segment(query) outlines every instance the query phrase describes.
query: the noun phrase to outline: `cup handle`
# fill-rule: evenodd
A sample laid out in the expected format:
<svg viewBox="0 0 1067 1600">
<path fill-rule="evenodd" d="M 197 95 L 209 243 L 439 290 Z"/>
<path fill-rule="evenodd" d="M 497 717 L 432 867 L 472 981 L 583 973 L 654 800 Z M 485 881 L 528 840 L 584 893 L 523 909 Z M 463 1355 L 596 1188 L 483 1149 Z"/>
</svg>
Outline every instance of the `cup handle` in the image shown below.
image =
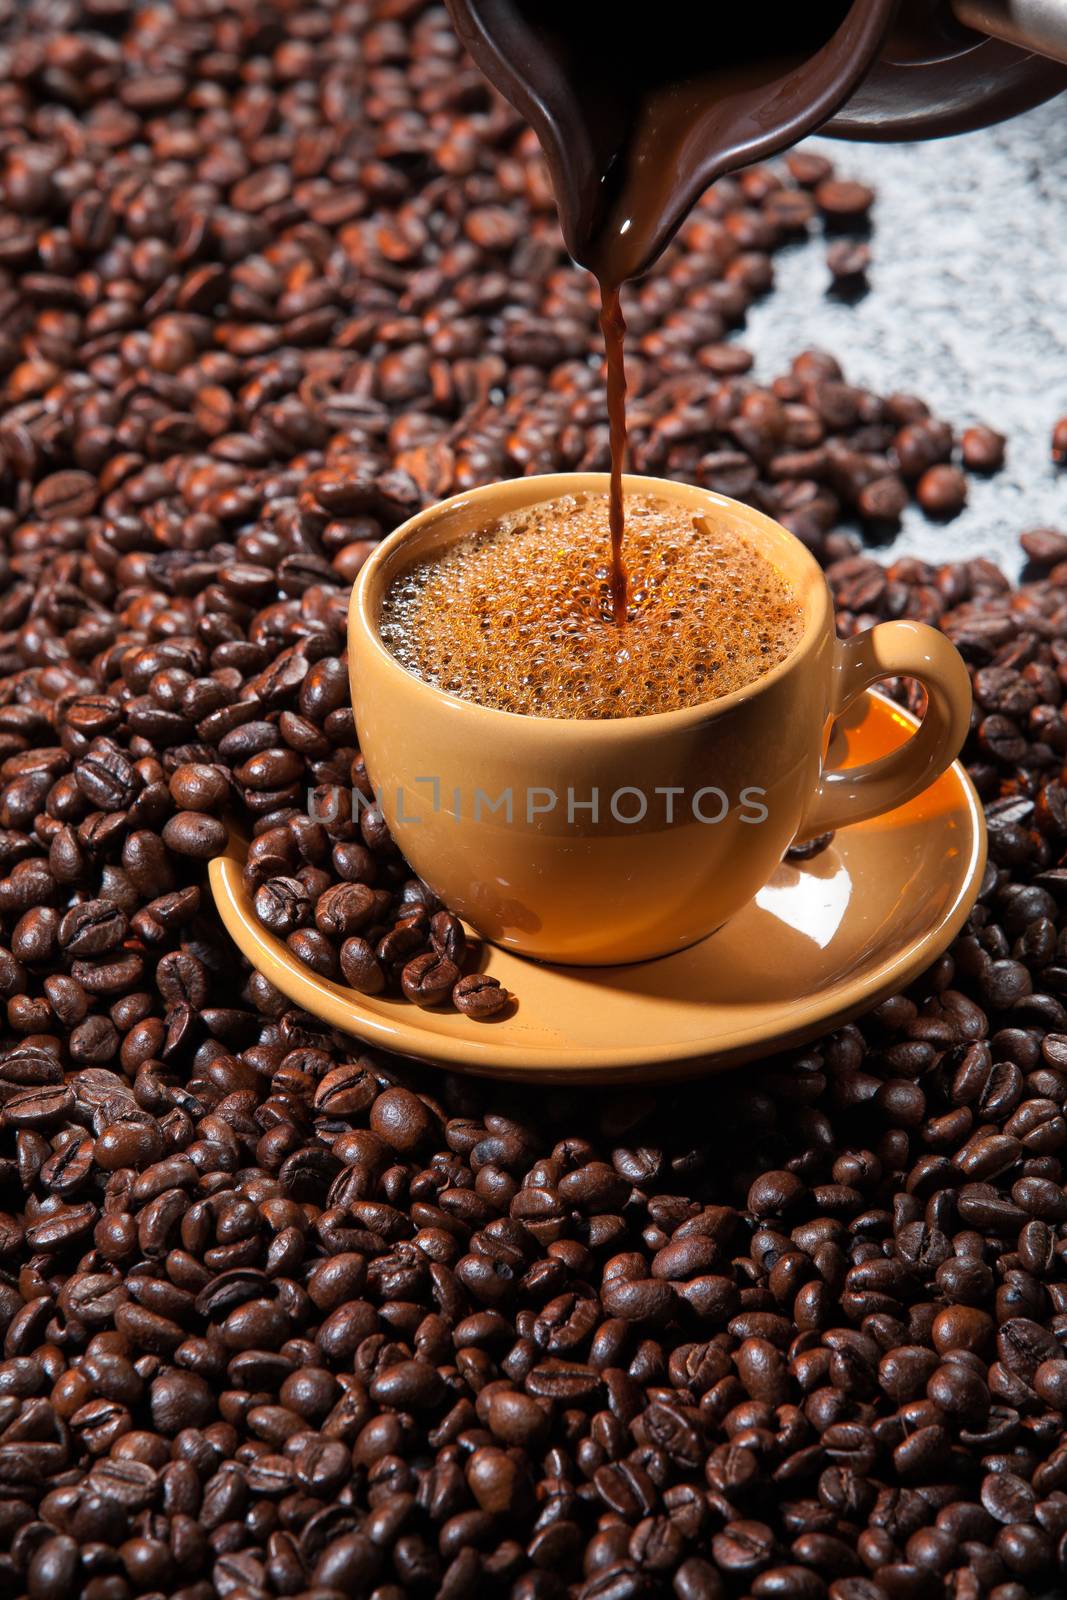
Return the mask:
<svg viewBox="0 0 1067 1600">
<path fill-rule="evenodd" d="M 917 679 L 927 690 L 928 707 L 918 730 L 899 748 L 885 757 L 858 767 L 824 771 L 795 843 L 877 816 L 910 801 L 941 775 L 958 753 L 968 732 L 972 695 L 967 669 L 957 650 L 943 634 L 920 622 L 900 620 L 883 623 L 850 639 L 836 641 L 831 690 L 831 715 L 838 718 L 861 693 L 882 678 L 899 676 Z"/>
</svg>

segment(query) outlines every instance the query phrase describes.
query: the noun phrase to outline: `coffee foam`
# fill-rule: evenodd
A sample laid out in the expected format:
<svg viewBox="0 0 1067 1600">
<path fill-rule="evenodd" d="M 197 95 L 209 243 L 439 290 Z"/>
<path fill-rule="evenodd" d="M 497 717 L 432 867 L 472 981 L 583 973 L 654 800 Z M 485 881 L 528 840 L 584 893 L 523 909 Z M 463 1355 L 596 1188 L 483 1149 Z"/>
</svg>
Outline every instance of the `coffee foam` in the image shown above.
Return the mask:
<svg viewBox="0 0 1067 1600">
<path fill-rule="evenodd" d="M 401 665 L 428 683 L 487 707 L 529 715 L 585 719 L 616 718 L 668 711 L 709 701 L 749 685 L 786 657 L 800 640 L 802 608 L 778 572 L 729 521 L 691 514 L 676 502 L 646 495 L 626 495 L 625 557 L 629 578 L 629 617 L 622 628 L 612 618 L 607 496 L 568 496 L 524 508 L 400 572 L 384 598 L 379 635 Z"/>
</svg>

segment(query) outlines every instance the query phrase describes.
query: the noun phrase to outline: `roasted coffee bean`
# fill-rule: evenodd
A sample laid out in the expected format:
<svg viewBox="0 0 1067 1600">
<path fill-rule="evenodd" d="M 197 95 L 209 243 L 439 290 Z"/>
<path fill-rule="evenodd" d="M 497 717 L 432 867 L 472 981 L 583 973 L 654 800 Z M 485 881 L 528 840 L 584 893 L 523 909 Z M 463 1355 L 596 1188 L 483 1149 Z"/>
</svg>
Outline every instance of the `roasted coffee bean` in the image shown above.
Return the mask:
<svg viewBox="0 0 1067 1600">
<path fill-rule="evenodd" d="M 345 940 L 341 947 L 339 957 L 341 968 L 346 982 L 359 993 L 374 994 L 381 992 L 386 985 L 386 976 L 379 962 L 372 945 L 364 938 L 356 936 Z"/>
<path fill-rule="evenodd" d="M 224 770 L 217 766 L 204 763 L 190 762 L 178 766 L 171 774 L 169 780 L 169 791 L 174 802 L 181 810 L 202 811 L 212 811 L 223 804 L 230 794 L 230 787 Z"/>
<path fill-rule="evenodd" d="M 861 489 L 857 499 L 857 507 L 863 517 L 871 521 L 893 524 L 898 522 L 908 503 L 907 489 L 902 479 L 895 475 L 888 475 L 872 479 Z"/>
<path fill-rule="evenodd" d="M 127 920 L 120 908 L 105 900 L 91 900 L 75 906 L 63 916 L 58 929 L 59 945 L 70 956 L 99 955 L 112 950 L 123 943 L 127 930 Z"/>
<path fill-rule="evenodd" d="M 862 241 L 854 240 L 839 240 L 831 244 L 827 252 L 827 266 L 836 285 L 844 285 L 853 283 L 864 278 L 871 264 L 872 254 L 870 247 Z"/>
<path fill-rule="evenodd" d="M 450 960 L 434 951 L 416 957 L 404 966 L 401 975 L 401 986 L 407 998 L 422 1006 L 434 1006 L 450 997 L 461 976 L 458 967 Z"/>
<path fill-rule="evenodd" d="M 43 966 L 53 958 L 59 939 L 60 920 L 56 911 L 49 907 L 41 907 L 25 912 L 15 925 L 10 934 L 10 953 L 16 962 L 30 966 Z"/>
<path fill-rule="evenodd" d="M 434 1125 L 432 1117 L 422 1100 L 405 1088 L 386 1088 L 375 1100 L 371 1110 L 370 1127 L 386 1144 L 396 1151 L 409 1153 L 425 1143 L 430 1136 Z"/>
<path fill-rule="evenodd" d="M 284 935 L 310 922 L 313 914 L 313 905 L 302 881 L 293 877 L 278 877 L 270 879 L 256 890 L 254 902 L 257 917 L 270 931 Z"/>
<path fill-rule="evenodd" d="M 462 1014 L 478 1019 L 491 1017 L 501 1012 L 509 1003 L 510 998 L 507 990 L 503 988 L 497 979 L 487 974 L 473 973 L 459 979 L 452 991 L 453 1003 Z"/>
<path fill-rule="evenodd" d="M 1067 558 L 1067 535 L 1056 529 L 1050 528 L 1036 528 L 1023 533 L 1020 537 L 1020 544 L 1030 560 L 1040 566 L 1052 566 Z"/>
<path fill-rule="evenodd" d="M 181 810 L 168 819 L 163 829 L 162 836 L 165 845 L 180 856 L 192 857 L 197 860 L 207 860 L 221 852 L 226 844 L 226 826 L 218 819 L 193 810 Z"/>
<path fill-rule="evenodd" d="M 1054 464 L 1061 465 L 1067 460 L 1067 417 L 1062 417 L 1055 424 L 1052 431 L 1051 448 L 1051 454 Z"/>
<path fill-rule="evenodd" d="M 920 505 L 929 515 L 940 518 L 952 517 L 962 509 L 966 499 L 966 480 L 960 470 L 950 465 L 939 464 L 930 467 L 919 479 L 916 492 Z"/>
<path fill-rule="evenodd" d="M 873 191 L 860 183 L 852 180 L 844 180 L 828 176 L 815 187 L 815 199 L 820 210 L 829 217 L 854 219 L 866 215 L 876 198 Z"/>
<path fill-rule="evenodd" d="M 964 464 L 970 470 L 981 473 L 995 472 L 1003 466 L 1006 452 L 1006 438 L 994 429 L 980 423 L 965 429 L 961 436 L 961 451 Z"/>
</svg>

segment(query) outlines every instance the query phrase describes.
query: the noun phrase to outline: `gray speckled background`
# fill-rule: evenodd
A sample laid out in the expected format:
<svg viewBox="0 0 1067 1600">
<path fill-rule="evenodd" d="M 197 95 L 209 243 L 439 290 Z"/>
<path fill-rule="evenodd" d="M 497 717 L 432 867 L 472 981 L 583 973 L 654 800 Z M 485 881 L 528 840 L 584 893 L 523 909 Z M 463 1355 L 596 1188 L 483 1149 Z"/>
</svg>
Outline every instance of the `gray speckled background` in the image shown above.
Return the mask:
<svg viewBox="0 0 1067 1600">
<path fill-rule="evenodd" d="M 1017 533 L 1040 524 L 1067 528 L 1067 469 L 1052 468 L 1049 438 L 1054 420 L 1067 412 L 1067 95 L 1009 123 L 969 135 L 922 144 L 874 146 L 817 138 L 806 145 L 829 156 L 842 176 L 856 176 L 876 188 L 869 294 L 853 305 L 829 297 L 824 245 L 813 240 L 776 257 L 776 290 L 752 310 L 740 339 L 756 356 L 756 376 L 771 378 L 805 345 L 821 346 L 838 356 L 849 379 L 880 391 L 913 390 L 956 426 L 980 419 L 1008 435 L 1007 465 L 991 479 L 970 478 L 970 503 L 952 523 L 936 525 L 911 506 L 896 539 L 880 552 L 910 552 L 935 561 L 987 554 L 1015 576 L 1022 560 Z"/>
</svg>

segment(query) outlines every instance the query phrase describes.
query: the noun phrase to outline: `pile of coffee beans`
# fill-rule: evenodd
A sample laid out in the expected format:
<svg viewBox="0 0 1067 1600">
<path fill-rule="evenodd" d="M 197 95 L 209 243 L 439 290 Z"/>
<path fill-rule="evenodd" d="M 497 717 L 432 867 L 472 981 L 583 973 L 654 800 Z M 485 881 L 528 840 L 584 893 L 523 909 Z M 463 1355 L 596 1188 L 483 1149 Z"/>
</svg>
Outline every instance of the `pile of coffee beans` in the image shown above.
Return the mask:
<svg viewBox="0 0 1067 1600">
<path fill-rule="evenodd" d="M 517 1600 L 1026 1600 L 1067 1583 L 1067 784 L 1067 539 L 1055 529 L 1026 535 L 1038 579 L 1016 590 L 988 563 L 879 565 L 861 555 L 842 515 L 889 523 L 912 493 L 937 516 L 960 500 L 968 472 L 996 470 L 1005 446 L 990 428 L 954 435 L 917 400 L 850 388 L 831 358 L 809 352 L 765 389 L 727 333 L 772 281 L 772 252 L 818 216 L 859 216 L 871 201 L 806 157 L 717 186 L 631 306 L 636 466 L 714 484 L 778 514 L 828 562 L 844 632 L 896 615 L 940 623 L 972 665 L 977 707 L 966 756 L 989 815 L 991 865 L 964 933 L 913 989 L 803 1051 L 703 1086 L 588 1093 L 482 1083 L 368 1054 L 291 1004 L 239 958 L 214 916 L 204 870 L 234 822 L 252 838 L 252 892 L 291 878 L 263 904 L 280 932 L 295 900 L 337 909 L 326 934 L 303 909 L 286 935 L 315 964 L 370 894 L 377 940 L 411 925 L 433 966 L 461 965 L 455 925 L 401 865 L 373 806 L 325 827 L 308 792 L 365 784 L 342 663 L 346 587 L 381 534 L 447 490 L 542 467 L 607 465 L 603 388 L 590 287 L 563 259 L 542 167 L 529 136 L 462 59 L 442 9 L 394 0 L 25 0 L 0 7 L 0 1325 L 0 1580 L 31 1600 L 513 1597 Z"/>
<path fill-rule="evenodd" d="M 509 995 L 496 978 L 477 971 L 462 972 L 468 941 L 462 922 L 442 906 L 428 886 L 410 874 L 394 845 L 359 756 L 352 762 L 354 787 L 325 783 L 312 792 L 309 811 L 289 813 L 255 835 L 248 847 L 242 878 L 259 922 L 284 940 L 296 957 L 318 975 L 343 982 L 361 994 L 376 995 L 390 988 L 422 1007 L 437 1007 L 449 1001 L 463 1014 L 479 1020 L 498 1015 L 509 1005 Z M 316 664 L 305 682 L 321 683 L 338 674 L 339 662 L 328 660 Z M 206 784 L 218 770 L 212 766 L 191 766 L 175 774 L 180 782 L 184 771 Z M 279 729 L 267 722 L 262 737 L 273 746 Z M 345 697 L 344 670 L 340 668 L 339 692 Z M 240 736 L 255 724 L 233 730 Z M 267 747 L 266 756 L 283 754 Z"/>
</svg>

